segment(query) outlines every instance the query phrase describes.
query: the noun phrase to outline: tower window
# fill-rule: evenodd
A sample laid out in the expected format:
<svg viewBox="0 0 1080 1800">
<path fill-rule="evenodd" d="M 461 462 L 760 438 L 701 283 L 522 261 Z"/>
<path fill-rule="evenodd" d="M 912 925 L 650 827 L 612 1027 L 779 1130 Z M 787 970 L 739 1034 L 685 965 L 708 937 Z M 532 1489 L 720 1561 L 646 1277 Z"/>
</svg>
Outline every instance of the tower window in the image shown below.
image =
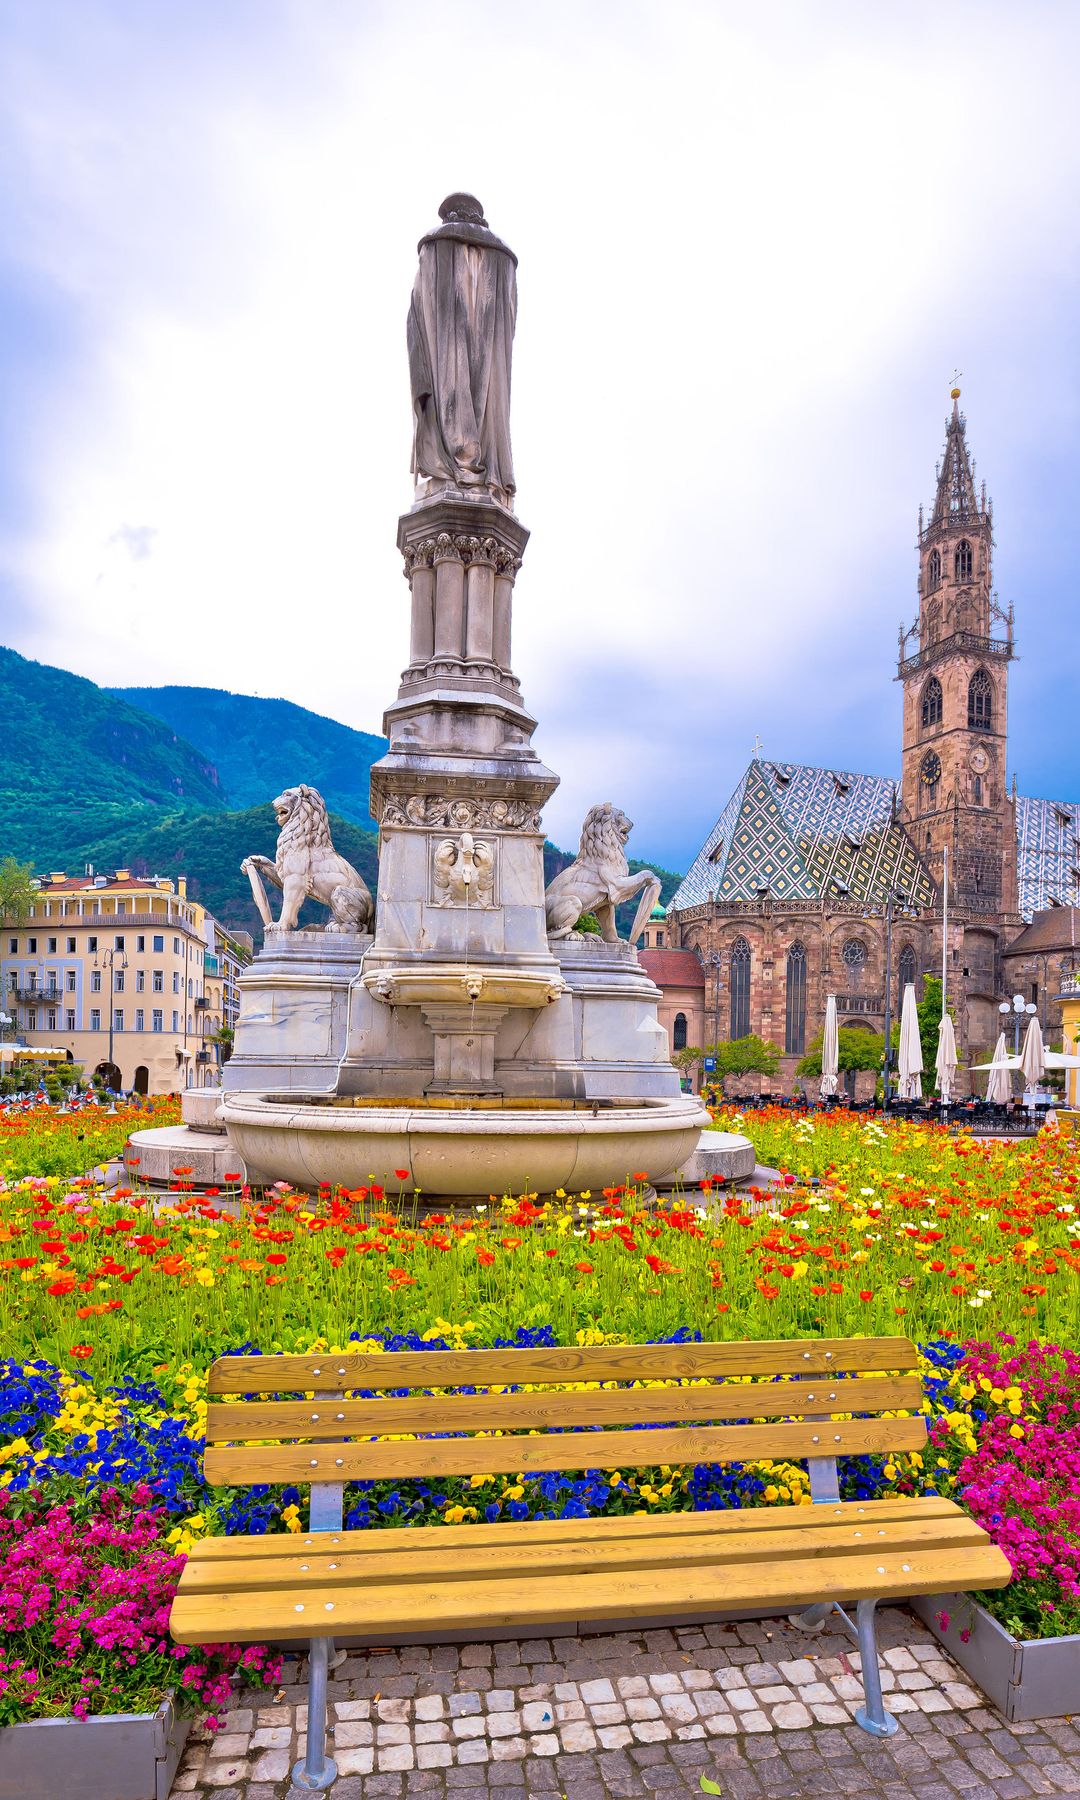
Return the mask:
<svg viewBox="0 0 1080 1800">
<path fill-rule="evenodd" d="M 931 553 L 927 564 L 928 582 L 928 591 L 932 592 L 940 585 L 941 577 L 941 560 L 939 552 L 936 548 Z"/>
<path fill-rule="evenodd" d="M 915 984 L 917 976 L 917 960 L 915 950 L 911 945 L 905 945 L 901 952 L 899 960 L 899 978 L 901 993 L 906 986 Z"/>
<path fill-rule="evenodd" d="M 979 669 L 973 675 L 969 684 L 968 699 L 968 723 L 969 729 L 988 731 L 992 730 L 993 700 L 993 687 L 990 679 L 985 670 Z"/>
<path fill-rule="evenodd" d="M 677 1052 L 686 1048 L 688 1028 L 686 1015 L 680 1011 L 675 1017 L 673 1023 L 673 1049 Z"/>
<path fill-rule="evenodd" d="M 968 540 L 961 540 L 956 549 L 955 556 L 955 575 L 957 582 L 966 582 L 972 580 L 973 566 L 973 559 L 972 546 Z"/>
<path fill-rule="evenodd" d="M 982 780 L 980 775 L 976 774 L 974 778 L 974 803 L 976 807 L 981 807 L 983 803 L 982 784 Z"/>
<path fill-rule="evenodd" d="M 805 949 L 801 942 L 796 941 L 790 946 L 787 958 L 785 1052 L 790 1055 L 802 1055 L 805 1049 L 806 994 L 807 964 Z"/>
<path fill-rule="evenodd" d="M 923 689 L 921 718 L 923 729 L 931 728 L 941 723 L 943 707 L 943 694 L 941 684 L 937 677 L 931 677 Z"/>
<path fill-rule="evenodd" d="M 745 938 L 739 937 L 733 942 L 730 953 L 730 1036 L 733 1041 L 748 1036 L 750 1031 L 750 987 L 751 955 L 750 946 Z"/>
<path fill-rule="evenodd" d="M 941 761 L 935 752 L 929 752 L 922 761 L 919 778 L 923 809 L 930 811 L 936 810 L 941 776 Z"/>
</svg>

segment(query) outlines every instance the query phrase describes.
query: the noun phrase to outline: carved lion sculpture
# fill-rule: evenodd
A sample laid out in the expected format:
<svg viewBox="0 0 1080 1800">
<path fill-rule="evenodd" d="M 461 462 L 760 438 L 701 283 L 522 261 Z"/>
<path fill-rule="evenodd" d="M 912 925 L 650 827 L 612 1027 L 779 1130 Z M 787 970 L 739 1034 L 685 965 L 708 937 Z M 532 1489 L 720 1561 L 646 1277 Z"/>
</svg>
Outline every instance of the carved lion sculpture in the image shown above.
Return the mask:
<svg viewBox="0 0 1080 1800">
<path fill-rule="evenodd" d="M 661 892 L 661 881 L 650 869 L 629 874 L 625 846 L 633 825 L 611 802 L 591 807 L 583 823 L 578 859 L 556 876 L 546 890 L 546 912 L 549 937 L 557 939 L 571 937 L 582 914 L 595 913 L 605 942 L 618 942 L 614 908 L 638 894 L 642 895 L 627 942 L 636 943 Z"/>
<path fill-rule="evenodd" d="M 306 784 L 284 790 L 272 803 L 280 829 L 274 861 L 262 855 L 249 856 L 241 866 L 249 878 L 254 899 L 265 925 L 294 930 L 304 900 L 310 897 L 331 910 L 327 931 L 362 932 L 371 928 L 374 916 L 373 897 L 359 872 L 333 849 L 325 804 L 319 792 Z M 279 919 L 274 921 L 263 881 L 263 876 L 283 892 Z"/>
</svg>

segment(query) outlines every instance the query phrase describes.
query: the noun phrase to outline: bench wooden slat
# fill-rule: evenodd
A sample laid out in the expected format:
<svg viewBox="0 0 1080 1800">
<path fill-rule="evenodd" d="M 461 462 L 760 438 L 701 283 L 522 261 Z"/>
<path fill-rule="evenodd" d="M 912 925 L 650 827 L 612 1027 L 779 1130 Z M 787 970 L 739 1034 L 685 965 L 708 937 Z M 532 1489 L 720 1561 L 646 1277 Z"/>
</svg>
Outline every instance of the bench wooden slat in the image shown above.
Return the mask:
<svg viewBox="0 0 1080 1800">
<path fill-rule="evenodd" d="M 534 1473 L 586 1468 L 599 1469 L 755 1460 L 765 1457 L 779 1460 L 923 1449 L 927 1439 L 923 1417 L 804 1423 L 778 1423 L 678 1429 L 655 1428 L 492 1438 L 438 1438 L 295 1446 L 206 1448 L 204 1472 L 210 1485 L 448 1476 L 481 1473 Z"/>
<path fill-rule="evenodd" d="M 234 1559 L 190 1560 L 179 1584 L 182 1593 L 268 1589 L 289 1586 L 332 1598 L 341 1586 L 420 1581 L 453 1582 L 515 1574 L 523 1580 L 633 1568 L 671 1568 L 677 1575 L 692 1563 L 706 1566 L 760 1560 L 866 1555 L 868 1549 L 893 1553 L 978 1546 L 985 1537 L 980 1528 L 957 1508 L 952 1516 L 893 1521 L 889 1526 L 861 1526 L 850 1520 L 819 1522 L 809 1508 L 802 1522 L 786 1531 L 755 1531 L 749 1523 L 742 1533 L 720 1537 L 705 1529 L 679 1537 L 622 1537 L 604 1541 L 582 1535 L 564 1546 L 549 1544 L 471 1547 L 460 1542 L 452 1547 L 357 1553 L 317 1549 L 298 1551 L 289 1558 L 260 1556 L 257 1539 Z"/>
<path fill-rule="evenodd" d="M 905 1518 L 950 1518 L 959 1510 L 954 1502 L 937 1496 L 893 1496 L 882 1499 L 819 1504 L 812 1513 L 807 1507 L 779 1504 L 761 1508 L 708 1512 L 677 1512 L 574 1519 L 479 1522 L 455 1526 L 437 1525 L 394 1526 L 332 1532 L 204 1538 L 193 1547 L 188 1564 L 213 1560 L 230 1561 L 242 1554 L 256 1555 L 263 1560 L 292 1557 L 307 1549 L 377 1555 L 388 1551 L 451 1547 L 464 1550 L 540 1543 L 557 1545 L 584 1537 L 596 1542 L 626 1538 L 693 1536 L 706 1529 L 717 1538 L 746 1531 L 749 1517 L 758 1532 L 782 1531 L 826 1517 L 876 1527 Z"/>
<path fill-rule="evenodd" d="M 392 1398 L 369 1400 L 308 1400 L 228 1404 L 209 1408 L 206 1435 L 209 1442 L 278 1438 L 333 1440 L 356 1435 L 560 1428 L 660 1421 L 751 1419 L 830 1413 L 920 1411 L 924 1393 L 918 1377 L 873 1376 L 832 1381 L 784 1381 L 655 1389 L 627 1388 L 492 1395 Z"/>
<path fill-rule="evenodd" d="M 172 1607 L 171 1630 L 176 1642 L 193 1644 L 222 1641 L 299 1640 L 317 1634 L 389 1635 L 417 1630 L 490 1629 L 523 1623 L 696 1614 L 702 1616 L 751 1607 L 793 1610 L 818 1602 L 848 1600 L 854 1594 L 872 1594 L 881 1599 L 1003 1585 L 1009 1578 L 1009 1564 L 988 1538 L 979 1546 L 836 1557 L 767 1559 L 670 1569 L 553 1576 L 528 1582 L 506 1577 L 445 1583 L 401 1582 L 340 1588 L 329 1602 L 292 1588 L 177 1594 Z"/>
<path fill-rule="evenodd" d="M 416 1351 L 310 1356 L 240 1356 L 219 1358 L 210 1368 L 208 1383 L 210 1393 L 274 1393 L 423 1387 L 496 1386 L 594 1381 L 701 1377 L 718 1380 L 735 1375 L 827 1375 L 844 1372 L 915 1370 L 918 1365 L 917 1351 L 905 1337 L 832 1339 L 450 1351 Z"/>
</svg>

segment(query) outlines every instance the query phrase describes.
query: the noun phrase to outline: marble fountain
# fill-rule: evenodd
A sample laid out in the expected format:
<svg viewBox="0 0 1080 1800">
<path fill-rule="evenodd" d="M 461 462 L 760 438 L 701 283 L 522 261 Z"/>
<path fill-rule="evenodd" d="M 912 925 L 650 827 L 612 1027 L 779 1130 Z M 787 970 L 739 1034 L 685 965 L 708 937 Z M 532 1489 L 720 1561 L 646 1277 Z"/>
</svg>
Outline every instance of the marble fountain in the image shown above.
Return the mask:
<svg viewBox="0 0 1080 1800">
<path fill-rule="evenodd" d="M 397 1188 L 401 1169 L 428 1200 L 602 1187 L 641 1172 L 660 1182 L 688 1160 L 709 1117 L 696 1097 L 682 1092 L 657 1015 L 658 994 L 634 950 L 661 886 L 651 871 L 627 871 L 628 819 L 612 804 L 592 806 L 584 822 L 578 859 L 545 889 L 541 811 L 559 783 L 531 745 L 535 726 L 511 663 L 511 605 L 529 534 L 516 515 L 509 426 L 510 366 L 516 303 L 516 257 L 489 229 L 475 198 L 456 193 L 440 207 L 441 224 L 421 240 L 407 331 L 413 407 L 415 500 L 397 527 L 411 614 L 408 664 L 383 721 L 390 748 L 371 772 L 371 807 L 379 823 L 378 901 L 332 846 L 323 803 L 315 789 L 299 784 L 273 801 L 280 829 L 276 858 L 251 857 L 245 864 L 265 927 L 263 948 L 241 980 L 241 1011 L 213 1121 L 201 1094 L 184 1108 L 188 1124 L 226 1130 L 219 1154 L 257 1179 Z M 323 929 L 298 928 L 300 906 L 310 896 L 330 909 Z M 637 900 L 628 938 L 617 936 L 615 907 Z M 586 912 L 600 922 L 601 934 L 576 930 Z M 266 884 L 281 889 L 280 915 L 274 919 Z"/>
</svg>

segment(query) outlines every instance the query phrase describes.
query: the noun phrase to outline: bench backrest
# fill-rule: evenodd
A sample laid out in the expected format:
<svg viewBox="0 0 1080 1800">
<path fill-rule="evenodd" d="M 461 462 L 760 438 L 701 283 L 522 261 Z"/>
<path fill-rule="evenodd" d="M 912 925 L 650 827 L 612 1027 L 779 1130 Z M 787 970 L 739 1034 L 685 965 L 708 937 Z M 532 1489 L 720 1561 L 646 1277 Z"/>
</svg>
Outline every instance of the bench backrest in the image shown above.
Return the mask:
<svg viewBox="0 0 1080 1800">
<path fill-rule="evenodd" d="M 809 1459 L 814 1498 L 836 1497 L 836 1456 L 920 1450 L 927 1440 L 916 1351 L 905 1337 L 871 1339 L 664 1344 L 296 1356 L 226 1356 L 211 1365 L 208 1391 L 222 1402 L 208 1407 L 205 1473 L 210 1484 L 340 1484 L 350 1480 L 400 1479 L 745 1461 Z"/>
</svg>

